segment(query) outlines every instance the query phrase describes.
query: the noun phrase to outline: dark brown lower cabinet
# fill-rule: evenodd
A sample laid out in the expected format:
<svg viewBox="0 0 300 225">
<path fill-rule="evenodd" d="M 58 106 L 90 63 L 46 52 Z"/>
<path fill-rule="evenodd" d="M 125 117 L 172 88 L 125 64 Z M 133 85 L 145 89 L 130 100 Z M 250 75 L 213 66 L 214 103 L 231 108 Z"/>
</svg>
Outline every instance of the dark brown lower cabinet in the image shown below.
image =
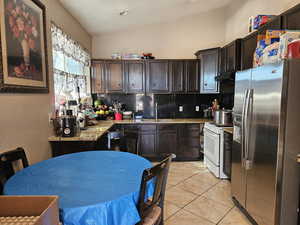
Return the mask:
<svg viewBox="0 0 300 225">
<path fill-rule="evenodd" d="M 155 125 L 141 125 L 139 130 L 140 134 L 140 155 L 150 160 L 154 161 L 163 159 L 166 155 L 171 154 L 176 154 L 176 161 L 192 161 L 201 159 L 200 146 L 200 124 L 159 124 Z"/>
<path fill-rule="evenodd" d="M 157 157 L 156 148 L 156 125 L 141 125 L 139 131 L 140 145 L 139 149 L 140 155 L 151 160 L 155 159 Z"/>
<path fill-rule="evenodd" d="M 177 126 L 175 125 L 165 125 L 161 124 L 157 126 L 157 146 L 156 151 L 160 158 L 163 158 L 172 153 L 177 154 L 177 146 L 178 148 L 177 139 Z"/>
<path fill-rule="evenodd" d="M 200 124 L 185 124 L 180 126 L 178 130 L 178 147 L 177 156 L 178 160 L 198 160 L 201 158 L 200 147 L 201 149 L 200 142 Z"/>
<path fill-rule="evenodd" d="M 119 124 L 112 127 L 109 131 L 119 131 L 124 134 L 127 132 L 137 132 L 139 137 L 139 155 L 153 161 L 157 161 L 162 159 L 168 155 L 173 153 L 176 154 L 176 161 L 192 161 L 201 159 L 200 146 L 200 128 L 204 124 L 137 124 L 139 125 L 132 124 L 124 125 Z M 52 156 L 54 157 L 66 154 L 86 151 L 99 150 L 107 150 L 107 135 L 103 135 L 98 141 L 93 142 L 85 141 L 87 142 L 79 141 L 63 141 L 51 142 L 52 152 Z"/>
<path fill-rule="evenodd" d="M 67 154 L 82 152 L 88 151 L 92 151 L 105 150 L 106 143 L 105 143 L 103 139 L 103 142 L 97 141 L 98 142 L 86 141 L 60 141 L 50 142 L 51 144 L 52 153 L 52 157 L 55 157 Z"/>
</svg>

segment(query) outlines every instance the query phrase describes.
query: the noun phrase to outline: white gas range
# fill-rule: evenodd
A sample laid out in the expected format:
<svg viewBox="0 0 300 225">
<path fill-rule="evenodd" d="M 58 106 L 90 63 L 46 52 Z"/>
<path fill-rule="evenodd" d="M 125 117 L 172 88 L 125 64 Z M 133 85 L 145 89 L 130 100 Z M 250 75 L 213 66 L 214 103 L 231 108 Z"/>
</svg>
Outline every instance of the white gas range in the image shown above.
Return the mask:
<svg viewBox="0 0 300 225">
<path fill-rule="evenodd" d="M 204 128 L 204 162 L 206 166 L 217 178 L 224 179 L 228 179 L 227 175 L 223 172 L 224 162 L 224 127 L 219 127 L 212 123 L 205 123 Z"/>
</svg>

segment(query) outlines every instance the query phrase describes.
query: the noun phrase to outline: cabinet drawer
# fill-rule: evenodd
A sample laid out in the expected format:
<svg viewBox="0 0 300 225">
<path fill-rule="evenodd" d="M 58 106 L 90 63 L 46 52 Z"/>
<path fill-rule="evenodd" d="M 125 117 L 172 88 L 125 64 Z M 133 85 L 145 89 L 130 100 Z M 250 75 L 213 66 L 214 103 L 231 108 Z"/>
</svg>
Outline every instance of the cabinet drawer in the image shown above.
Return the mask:
<svg viewBox="0 0 300 225">
<path fill-rule="evenodd" d="M 152 125 L 144 124 L 146 125 L 141 125 L 140 127 L 140 131 L 143 132 L 156 132 L 156 125 Z"/>
<path fill-rule="evenodd" d="M 174 132 L 178 131 L 175 129 L 177 128 L 176 124 L 160 124 L 159 126 L 158 124 L 158 129 L 161 133 L 161 131 L 170 132 Z"/>
</svg>

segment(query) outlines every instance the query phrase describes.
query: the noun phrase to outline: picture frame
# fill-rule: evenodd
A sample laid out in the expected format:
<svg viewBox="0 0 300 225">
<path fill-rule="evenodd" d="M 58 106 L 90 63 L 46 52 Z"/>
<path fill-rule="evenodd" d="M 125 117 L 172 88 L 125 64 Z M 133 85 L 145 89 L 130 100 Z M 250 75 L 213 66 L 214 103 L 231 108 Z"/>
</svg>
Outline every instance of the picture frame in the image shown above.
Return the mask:
<svg viewBox="0 0 300 225">
<path fill-rule="evenodd" d="M 47 41 L 46 22 L 46 9 L 43 3 L 38 0 L 0 0 L 0 23 L 1 27 L 0 32 L 1 37 L 0 48 L 0 93 L 49 93 Z"/>
</svg>

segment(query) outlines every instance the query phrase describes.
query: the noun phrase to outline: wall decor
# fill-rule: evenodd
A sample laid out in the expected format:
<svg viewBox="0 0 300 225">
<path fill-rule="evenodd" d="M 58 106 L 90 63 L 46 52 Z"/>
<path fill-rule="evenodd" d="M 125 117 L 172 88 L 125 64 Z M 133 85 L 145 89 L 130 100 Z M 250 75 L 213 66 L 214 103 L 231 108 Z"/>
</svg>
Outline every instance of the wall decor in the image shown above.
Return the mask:
<svg viewBox="0 0 300 225">
<path fill-rule="evenodd" d="M 0 0 L 1 42 L 0 48 L 1 52 L 0 61 L 0 92 L 43 93 L 49 93 L 48 80 L 47 46 L 46 37 L 46 10 L 44 5 L 38 0 Z"/>
</svg>

